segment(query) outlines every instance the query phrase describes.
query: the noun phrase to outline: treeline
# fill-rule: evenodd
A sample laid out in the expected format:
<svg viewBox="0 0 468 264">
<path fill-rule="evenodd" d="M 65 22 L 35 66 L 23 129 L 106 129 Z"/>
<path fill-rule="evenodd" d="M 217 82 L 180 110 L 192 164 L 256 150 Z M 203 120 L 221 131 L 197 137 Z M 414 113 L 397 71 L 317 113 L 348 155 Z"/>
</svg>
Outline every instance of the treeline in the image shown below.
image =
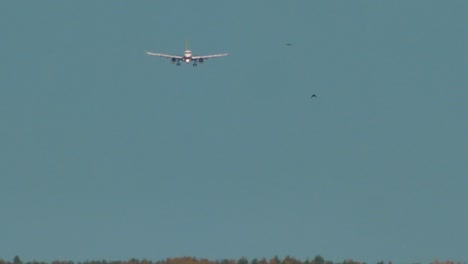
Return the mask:
<svg viewBox="0 0 468 264">
<path fill-rule="evenodd" d="M 329 261 L 318 255 L 312 260 L 307 259 L 304 261 L 288 256 L 282 259 L 276 256 L 269 259 L 263 258 L 259 259 L 255 258 L 249 261 L 247 258 L 243 257 L 237 260 L 236 259 L 210 260 L 204 258 L 184 257 L 168 258 L 164 260 L 153 261 L 145 259 L 140 260 L 133 258 L 129 260 L 114 260 L 110 261 L 104 260 L 95 260 L 79 262 L 56 260 L 49 263 L 41 261 L 32 261 L 24 262 L 16 255 L 12 262 L 0 259 L 0 264 L 367 264 L 362 262 L 351 260 L 346 260 L 342 262 L 336 263 Z M 380 262 L 376 264 L 386 264 Z"/>
<path fill-rule="evenodd" d="M 134 258 L 127 260 L 114 260 L 110 261 L 104 260 L 95 260 L 79 262 L 56 260 L 51 262 L 37 261 L 36 260 L 24 262 L 21 260 L 19 256 L 15 256 L 12 261 L 7 261 L 0 258 L 0 264 L 367 264 L 366 262 L 362 262 L 349 259 L 339 262 L 334 262 L 324 259 L 322 256 L 318 255 L 312 259 L 300 260 L 290 256 L 286 256 L 285 258 L 281 259 L 276 256 L 269 259 L 263 258 L 259 259 L 255 258 L 249 261 L 247 258 L 243 257 L 237 260 L 236 259 L 210 260 L 204 258 L 184 257 L 168 258 L 164 260 L 153 261 L 145 259 L 139 260 Z M 435 260 L 429 264 L 466 264 L 459 261 L 452 261 L 450 260 L 444 261 Z M 387 262 L 380 261 L 375 264 L 392 264 L 391 260 Z M 414 264 L 421 264 L 419 263 L 411 263 Z"/>
</svg>

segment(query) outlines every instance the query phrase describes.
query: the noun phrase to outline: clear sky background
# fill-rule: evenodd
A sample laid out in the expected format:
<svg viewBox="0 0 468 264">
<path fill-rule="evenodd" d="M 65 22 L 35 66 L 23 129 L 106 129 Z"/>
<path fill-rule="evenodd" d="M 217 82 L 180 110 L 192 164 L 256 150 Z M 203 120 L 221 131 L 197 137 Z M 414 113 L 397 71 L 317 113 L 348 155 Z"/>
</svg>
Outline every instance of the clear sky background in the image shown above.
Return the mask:
<svg viewBox="0 0 468 264">
<path fill-rule="evenodd" d="M 148 258 L 154 260 L 182 256 L 215 259 L 224 258 L 290 256 L 303 259 L 320 254 L 328 260 L 339 261 L 350 258 L 371 263 L 381 260 L 397 263 L 428 262 L 435 258 L 468 261 L 468 152 L 467 1 L 214 1 L 0 1 L 0 258 L 11 260 L 17 254 L 24 260 L 72 260 Z M 144 50 L 182 55 L 186 38 L 195 54 L 229 53 L 228 57 L 210 60 L 196 68 L 185 64 L 177 67 L 165 59 L 146 55 Z"/>
</svg>

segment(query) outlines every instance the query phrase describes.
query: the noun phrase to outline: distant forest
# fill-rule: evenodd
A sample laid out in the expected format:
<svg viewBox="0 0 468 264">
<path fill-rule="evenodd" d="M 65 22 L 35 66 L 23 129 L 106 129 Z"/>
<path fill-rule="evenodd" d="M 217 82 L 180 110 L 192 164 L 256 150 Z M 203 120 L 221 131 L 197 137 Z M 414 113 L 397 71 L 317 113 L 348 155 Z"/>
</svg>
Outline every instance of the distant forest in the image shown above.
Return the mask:
<svg viewBox="0 0 468 264">
<path fill-rule="evenodd" d="M 287 255 L 284 259 L 281 259 L 276 256 L 269 259 L 263 258 L 259 259 L 255 258 L 249 261 L 247 258 L 243 257 L 237 260 L 233 259 L 214 260 L 209 260 L 204 258 L 186 257 L 182 257 L 168 258 L 164 260 L 153 261 L 145 259 L 140 260 L 133 258 L 129 260 L 114 260 L 110 261 L 104 260 L 95 260 L 78 262 L 58 260 L 50 262 L 36 261 L 36 260 L 24 262 L 21 260 L 19 256 L 15 256 L 12 261 L 6 261 L 0 258 L 0 264 L 367 264 L 366 262 L 362 262 L 349 259 L 339 262 L 326 261 L 322 256 L 318 255 L 311 259 L 307 259 L 303 261 Z M 429 264 L 467 264 L 459 261 L 453 261 L 449 260 L 445 261 L 434 260 Z M 387 262 L 380 261 L 375 264 L 392 264 L 391 260 Z M 420 263 L 410 263 L 413 264 L 422 264 Z"/>
</svg>

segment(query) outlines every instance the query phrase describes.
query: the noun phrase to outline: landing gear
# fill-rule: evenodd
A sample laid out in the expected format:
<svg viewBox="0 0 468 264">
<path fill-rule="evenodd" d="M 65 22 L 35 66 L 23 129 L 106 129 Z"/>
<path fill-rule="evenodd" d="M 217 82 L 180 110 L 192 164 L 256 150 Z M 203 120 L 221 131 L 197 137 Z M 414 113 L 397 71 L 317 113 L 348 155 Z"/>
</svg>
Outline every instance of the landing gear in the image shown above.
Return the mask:
<svg viewBox="0 0 468 264">
<path fill-rule="evenodd" d="M 193 63 L 193 67 L 197 67 L 197 64 L 195 63 Z"/>
<path fill-rule="evenodd" d="M 176 66 L 180 66 L 180 62 L 178 62 L 177 61 Z"/>
</svg>

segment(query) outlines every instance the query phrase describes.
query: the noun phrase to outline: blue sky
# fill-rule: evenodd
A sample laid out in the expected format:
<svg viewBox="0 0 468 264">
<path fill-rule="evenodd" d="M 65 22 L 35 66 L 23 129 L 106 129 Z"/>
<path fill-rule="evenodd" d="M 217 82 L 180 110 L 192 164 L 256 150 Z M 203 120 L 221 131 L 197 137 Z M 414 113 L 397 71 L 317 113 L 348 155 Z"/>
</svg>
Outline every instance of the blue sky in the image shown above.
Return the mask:
<svg viewBox="0 0 468 264">
<path fill-rule="evenodd" d="M 468 2 L 460 1 L 47 1 L 1 1 L 0 10 L 0 258 L 11 260 L 17 254 L 24 260 L 153 259 L 182 256 L 221 258 L 292 256 L 303 259 L 320 254 L 329 260 L 340 261 L 350 258 L 370 262 L 391 260 L 395 263 L 428 262 L 435 258 L 468 261 L 468 157 L 467 22 Z M 182 53 L 187 39 L 194 54 L 229 53 L 228 57 L 210 60 L 196 68 L 189 65 L 177 67 L 162 58 L 146 56 L 144 50 L 174 54 Z"/>
</svg>

